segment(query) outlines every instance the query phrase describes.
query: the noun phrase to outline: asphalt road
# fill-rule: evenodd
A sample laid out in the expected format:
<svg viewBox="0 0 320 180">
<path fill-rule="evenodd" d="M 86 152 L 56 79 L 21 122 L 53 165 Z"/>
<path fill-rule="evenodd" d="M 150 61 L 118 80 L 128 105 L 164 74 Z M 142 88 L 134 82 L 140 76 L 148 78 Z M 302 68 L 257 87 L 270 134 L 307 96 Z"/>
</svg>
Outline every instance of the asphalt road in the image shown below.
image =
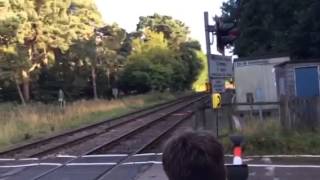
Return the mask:
<svg viewBox="0 0 320 180">
<path fill-rule="evenodd" d="M 41 180 L 92 180 L 99 178 L 102 180 L 167 180 L 167 179 L 162 169 L 161 158 L 161 154 L 149 154 L 144 155 L 138 155 L 130 157 L 123 155 L 109 156 L 111 155 L 101 156 L 75 157 L 59 157 L 51 159 L 41 160 L 34 159 L 16 160 L 0 160 L 0 180 L 31 180 L 48 172 L 50 173 L 39 178 Z M 249 180 L 315 180 L 320 179 L 320 156 L 300 157 L 247 157 L 243 160 L 249 165 Z M 226 155 L 226 164 L 231 163 L 232 158 Z M 71 163 L 64 164 L 73 158 L 78 158 Z M 56 169 L 55 172 L 51 170 Z"/>
</svg>

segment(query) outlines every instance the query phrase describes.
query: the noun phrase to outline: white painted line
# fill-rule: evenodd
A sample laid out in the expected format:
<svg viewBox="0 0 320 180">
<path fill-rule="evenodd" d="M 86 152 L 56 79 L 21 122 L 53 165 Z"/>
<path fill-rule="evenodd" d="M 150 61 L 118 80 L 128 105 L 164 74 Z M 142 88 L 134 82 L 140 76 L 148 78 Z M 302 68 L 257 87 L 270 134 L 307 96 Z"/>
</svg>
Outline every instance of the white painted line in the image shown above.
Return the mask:
<svg viewBox="0 0 320 180">
<path fill-rule="evenodd" d="M 132 155 L 135 157 L 149 156 L 160 156 L 163 154 L 161 153 L 147 153 L 143 154 L 138 154 Z"/>
<path fill-rule="evenodd" d="M 320 158 L 320 155 L 247 155 L 249 156 L 245 156 L 243 157 L 250 158 Z M 226 155 L 224 156 L 226 157 L 233 157 L 233 155 L 228 154 Z"/>
<path fill-rule="evenodd" d="M 78 156 L 68 155 L 59 155 L 61 154 L 57 155 L 56 157 L 61 158 L 78 158 Z"/>
<path fill-rule="evenodd" d="M 27 167 L 42 166 L 60 166 L 63 164 L 57 163 L 33 163 L 29 164 L 24 164 L 14 165 L 10 165 L 0 166 L 0 168 L 14 168 Z"/>
<path fill-rule="evenodd" d="M 81 157 L 126 157 L 129 155 L 127 154 L 106 154 L 104 155 L 85 155 Z"/>
<path fill-rule="evenodd" d="M 320 158 L 320 155 L 261 155 L 263 156 L 259 155 L 261 156 L 257 155 L 253 155 L 251 156 L 247 156 L 245 157 L 252 158 Z"/>
<path fill-rule="evenodd" d="M 130 162 L 120 164 L 122 165 L 134 165 L 149 164 L 162 164 L 162 162 L 160 161 L 146 161 L 144 162 Z"/>
<path fill-rule="evenodd" d="M 320 165 L 285 165 L 273 164 L 275 165 L 271 164 L 248 164 L 249 167 L 264 167 L 268 168 L 266 167 L 281 168 L 320 168 Z"/>
<path fill-rule="evenodd" d="M 107 165 L 108 166 L 113 165 L 117 165 L 117 163 L 110 162 L 112 163 L 70 163 L 65 165 L 68 166 L 106 166 Z"/>
<path fill-rule="evenodd" d="M 10 165 L 0 166 L 0 168 L 13 168 L 28 167 L 37 166 L 40 164 L 36 163 L 32 163 L 34 164 L 28 164 L 14 165 Z"/>
<path fill-rule="evenodd" d="M 39 165 L 44 166 L 61 166 L 64 164 L 58 163 L 39 163 Z"/>
<path fill-rule="evenodd" d="M 36 158 L 22 158 L 24 159 L 19 159 L 17 160 L 24 161 L 36 161 L 40 159 Z"/>
<path fill-rule="evenodd" d="M 15 161 L 17 159 L 8 159 L 2 158 L 4 159 L 0 159 L 0 161 Z"/>
<path fill-rule="evenodd" d="M 262 167 L 269 168 L 267 167 L 280 168 L 320 168 L 320 165 L 284 165 L 274 164 L 276 165 L 268 164 L 248 164 L 249 167 Z M 146 161 L 144 162 L 129 162 L 121 164 L 122 165 L 133 165 L 150 164 L 162 164 L 162 162 L 160 161 Z M 227 165 L 234 165 L 232 164 L 224 164 Z"/>
</svg>

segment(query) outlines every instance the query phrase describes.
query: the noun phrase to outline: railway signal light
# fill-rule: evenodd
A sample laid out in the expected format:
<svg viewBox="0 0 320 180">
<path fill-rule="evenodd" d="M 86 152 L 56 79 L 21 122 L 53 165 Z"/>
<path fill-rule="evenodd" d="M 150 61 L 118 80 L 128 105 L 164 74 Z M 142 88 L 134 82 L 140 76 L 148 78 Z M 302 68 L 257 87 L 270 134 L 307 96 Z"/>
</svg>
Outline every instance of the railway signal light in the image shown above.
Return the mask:
<svg viewBox="0 0 320 180">
<path fill-rule="evenodd" d="M 212 102 L 211 100 L 212 104 L 212 108 L 215 109 L 220 109 L 221 107 L 221 95 L 219 93 L 215 93 L 213 94 L 212 95 Z"/>
<path fill-rule="evenodd" d="M 216 26 L 217 45 L 217 50 L 222 54 L 224 54 L 225 48 L 226 45 L 231 44 L 236 40 L 240 33 L 238 27 L 237 29 L 236 23 L 232 22 L 224 22 L 221 18 L 217 17 L 215 18 Z"/>
</svg>

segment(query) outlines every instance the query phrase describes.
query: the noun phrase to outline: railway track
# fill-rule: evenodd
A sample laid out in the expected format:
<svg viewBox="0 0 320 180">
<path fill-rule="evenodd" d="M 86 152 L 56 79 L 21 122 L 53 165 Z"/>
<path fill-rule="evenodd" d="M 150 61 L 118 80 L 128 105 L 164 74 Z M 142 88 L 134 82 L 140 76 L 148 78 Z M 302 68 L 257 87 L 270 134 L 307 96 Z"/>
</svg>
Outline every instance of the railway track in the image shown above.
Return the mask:
<svg viewBox="0 0 320 180">
<path fill-rule="evenodd" d="M 94 155 L 116 153 L 116 154 L 123 153 L 128 154 L 128 156 L 124 156 L 120 162 L 112 168 L 107 170 L 96 179 L 99 179 L 107 175 L 118 167 L 132 157 L 132 155 L 138 154 L 143 152 L 159 141 L 166 135 L 172 131 L 180 124 L 191 117 L 195 111 L 195 107 L 199 104 L 196 103 L 203 103 L 207 97 L 207 95 L 203 95 L 194 97 L 174 105 L 174 106 L 156 113 L 156 115 L 153 114 L 153 118 L 148 117 L 148 118 L 134 121 L 124 125 L 125 126 L 119 126 L 105 133 L 86 142 L 67 148 L 65 152 L 67 154 L 72 152 L 80 158 L 89 155 Z M 76 158 L 64 163 L 65 165 L 60 166 L 50 170 L 34 178 L 33 180 L 49 179 L 56 175 L 53 174 L 63 169 L 68 164 L 75 162 L 79 159 Z M 98 145 L 93 148 L 88 148 L 95 144 Z M 64 151 L 60 151 L 60 153 Z"/>
<path fill-rule="evenodd" d="M 25 145 L 8 150 L 0 153 L 0 157 L 12 158 L 43 157 L 53 156 L 57 154 L 74 154 L 78 155 L 89 154 L 91 150 L 87 148 L 97 147 L 107 139 L 121 137 L 121 132 L 124 133 L 130 128 L 144 126 L 148 121 L 152 122 L 162 118 L 182 107 L 187 102 L 192 101 L 194 99 L 205 95 L 201 95 L 193 95 L 181 98 L 177 100 L 166 103 L 143 110 L 138 111 L 113 119 L 94 124 L 61 134 L 30 143 Z"/>
</svg>

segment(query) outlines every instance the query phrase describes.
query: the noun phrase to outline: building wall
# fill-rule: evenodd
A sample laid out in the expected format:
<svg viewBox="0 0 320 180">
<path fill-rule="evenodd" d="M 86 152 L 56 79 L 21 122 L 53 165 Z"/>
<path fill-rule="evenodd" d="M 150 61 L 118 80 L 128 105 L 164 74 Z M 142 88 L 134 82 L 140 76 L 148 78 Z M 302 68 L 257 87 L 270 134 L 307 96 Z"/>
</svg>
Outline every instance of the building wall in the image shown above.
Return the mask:
<svg viewBox="0 0 320 180">
<path fill-rule="evenodd" d="M 255 102 L 274 102 L 279 100 L 278 96 L 277 89 L 276 75 L 274 66 L 276 65 L 290 60 L 290 57 L 280 57 L 278 58 L 262 59 L 243 61 L 235 62 L 234 73 L 235 73 L 236 93 L 236 98 L 238 103 L 243 103 L 247 102 L 247 94 L 252 93 Z M 269 109 L 274 108 L 274 106 L 264 106 L 263 109 Z M 249 107 L 242 107 L 238 110 L 248 110 Z"/>
<path fill-rule="evenodd" d="M 283 92 L 279 86 L 279 88 L 277 89 L 279 97 L 284 96 L 291 98 L 297 96 L 296 91 L 295 68 L 311 67 L 315 67 L 314 66 L 318 67 L 319 70 L 320 68 L 320 62 L 318 63 L 295 63 L 287 64 L 283 66 L 279 67 L 276 67 L 276 75 L 277 81 L 280 87 L 281 82 L 282 81 L 286 82 L 284 84 L 284 90 Z"/>
</svg>

